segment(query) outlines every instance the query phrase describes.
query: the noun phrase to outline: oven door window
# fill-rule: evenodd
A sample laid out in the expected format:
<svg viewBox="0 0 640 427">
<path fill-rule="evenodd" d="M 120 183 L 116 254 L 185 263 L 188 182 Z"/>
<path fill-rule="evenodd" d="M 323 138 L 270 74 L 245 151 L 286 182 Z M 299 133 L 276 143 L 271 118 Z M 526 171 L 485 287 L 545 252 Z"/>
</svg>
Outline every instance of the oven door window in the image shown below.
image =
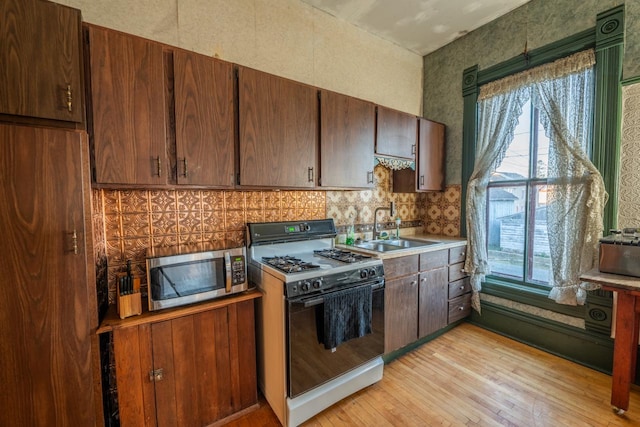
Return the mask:
<svg viewBox="0 0 640 427">
<path fill-rule="evenodd" d="M 307 307 L 294 301 L 288 301 L 288 349 L 289 353 L 288 368 L 288 374 L 289 397 L 293 398 L 375 358 L 384 352 L 384 287 L 372 292 L 372 333 L 343 343 L 334 349 L 326 349 L 318 335 L 318 329 L 323 320 L 324 304 Z"/>
<path fill-rule="evenodd" d="M 155 267 L 150 270 L 151 282 L 150 290 L 153 300 L 163 300 L 181 297 L 199 293 L 211 291 L 225 287 L 225 272 L 224 261 L 222 258 L 210 259 Z"/>
</svg>

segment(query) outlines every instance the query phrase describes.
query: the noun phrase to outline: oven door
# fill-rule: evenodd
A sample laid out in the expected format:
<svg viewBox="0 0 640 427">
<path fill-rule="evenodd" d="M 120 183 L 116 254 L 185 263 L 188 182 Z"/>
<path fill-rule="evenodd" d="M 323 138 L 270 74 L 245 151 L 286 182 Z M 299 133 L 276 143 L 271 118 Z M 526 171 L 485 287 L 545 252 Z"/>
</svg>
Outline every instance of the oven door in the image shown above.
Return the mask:
<svg viewBox="0 0 640 427">
<path fill-rule="evenodd" d="M 351 339 L 331 349 L 326 349 L 322 341 L 320 329 L 324 323 L 324 302 L 321 296 L 292 299 L 287 301 L 288 383 L 288 397 L 293 398 L 313 388 L 321 385 L 375 358 L 384 353 L 384 280 L 380 279 L 375 281 L 357 284 L 356 287 L 367 286 L 372 287 L 372 304 L 371 333 L 358 338 Z"/>
</svg>

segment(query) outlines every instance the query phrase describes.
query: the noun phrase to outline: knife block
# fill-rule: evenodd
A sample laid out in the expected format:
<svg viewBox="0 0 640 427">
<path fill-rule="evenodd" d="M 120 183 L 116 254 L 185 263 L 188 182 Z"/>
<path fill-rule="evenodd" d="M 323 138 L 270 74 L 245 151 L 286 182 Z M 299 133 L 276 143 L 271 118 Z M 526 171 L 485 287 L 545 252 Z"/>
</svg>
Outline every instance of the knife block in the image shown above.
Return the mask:
<svg viewBox="0 0 640 427">
<path fill-rule="evenodd" d="M 120 279 L 124 274 L 117 276 L 116 290 L 117 294 L 116 300 L 117 304 L 117 311 L 120 318 L 124 319 L 131 316 L 142 314 L 142 308 L 140 286 L 140 278 L 133 278 L 133 293 L 129 294 L 121 294 L 119 285 Z"/>
</svg>

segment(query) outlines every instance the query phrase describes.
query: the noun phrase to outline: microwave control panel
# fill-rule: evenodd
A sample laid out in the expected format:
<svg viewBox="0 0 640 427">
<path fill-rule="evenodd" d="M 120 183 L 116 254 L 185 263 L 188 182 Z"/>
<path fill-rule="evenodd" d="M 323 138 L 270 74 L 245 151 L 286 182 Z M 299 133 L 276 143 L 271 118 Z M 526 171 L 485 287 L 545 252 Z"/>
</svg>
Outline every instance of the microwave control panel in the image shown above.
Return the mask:
<svg viewBox="0 0 640 427">
<path fill-rule="evenodd" d="M 245 258 L 242 254 L 237 256 L 232 256 L 231 263 L 232 277 L 232 281 L 233 285 L 241 284 L 246 282 L 246 267 Z"/>
</svg>

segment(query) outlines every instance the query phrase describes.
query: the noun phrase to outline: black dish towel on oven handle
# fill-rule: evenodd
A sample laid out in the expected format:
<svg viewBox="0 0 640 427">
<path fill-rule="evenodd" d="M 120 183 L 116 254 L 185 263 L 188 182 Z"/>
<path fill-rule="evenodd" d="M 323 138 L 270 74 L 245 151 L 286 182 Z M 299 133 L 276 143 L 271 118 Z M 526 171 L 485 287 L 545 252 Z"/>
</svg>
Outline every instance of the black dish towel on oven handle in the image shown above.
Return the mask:
<svg viewBox="0 0 640 427">
<path fill-rule="evenodd" d="M 372 286 L 361 286 L 324 295 L 324 331 L 323 342 L 325 349 L 332 349 L 349 340 L 362 337 L 372 332 Z"/>
</svg>

